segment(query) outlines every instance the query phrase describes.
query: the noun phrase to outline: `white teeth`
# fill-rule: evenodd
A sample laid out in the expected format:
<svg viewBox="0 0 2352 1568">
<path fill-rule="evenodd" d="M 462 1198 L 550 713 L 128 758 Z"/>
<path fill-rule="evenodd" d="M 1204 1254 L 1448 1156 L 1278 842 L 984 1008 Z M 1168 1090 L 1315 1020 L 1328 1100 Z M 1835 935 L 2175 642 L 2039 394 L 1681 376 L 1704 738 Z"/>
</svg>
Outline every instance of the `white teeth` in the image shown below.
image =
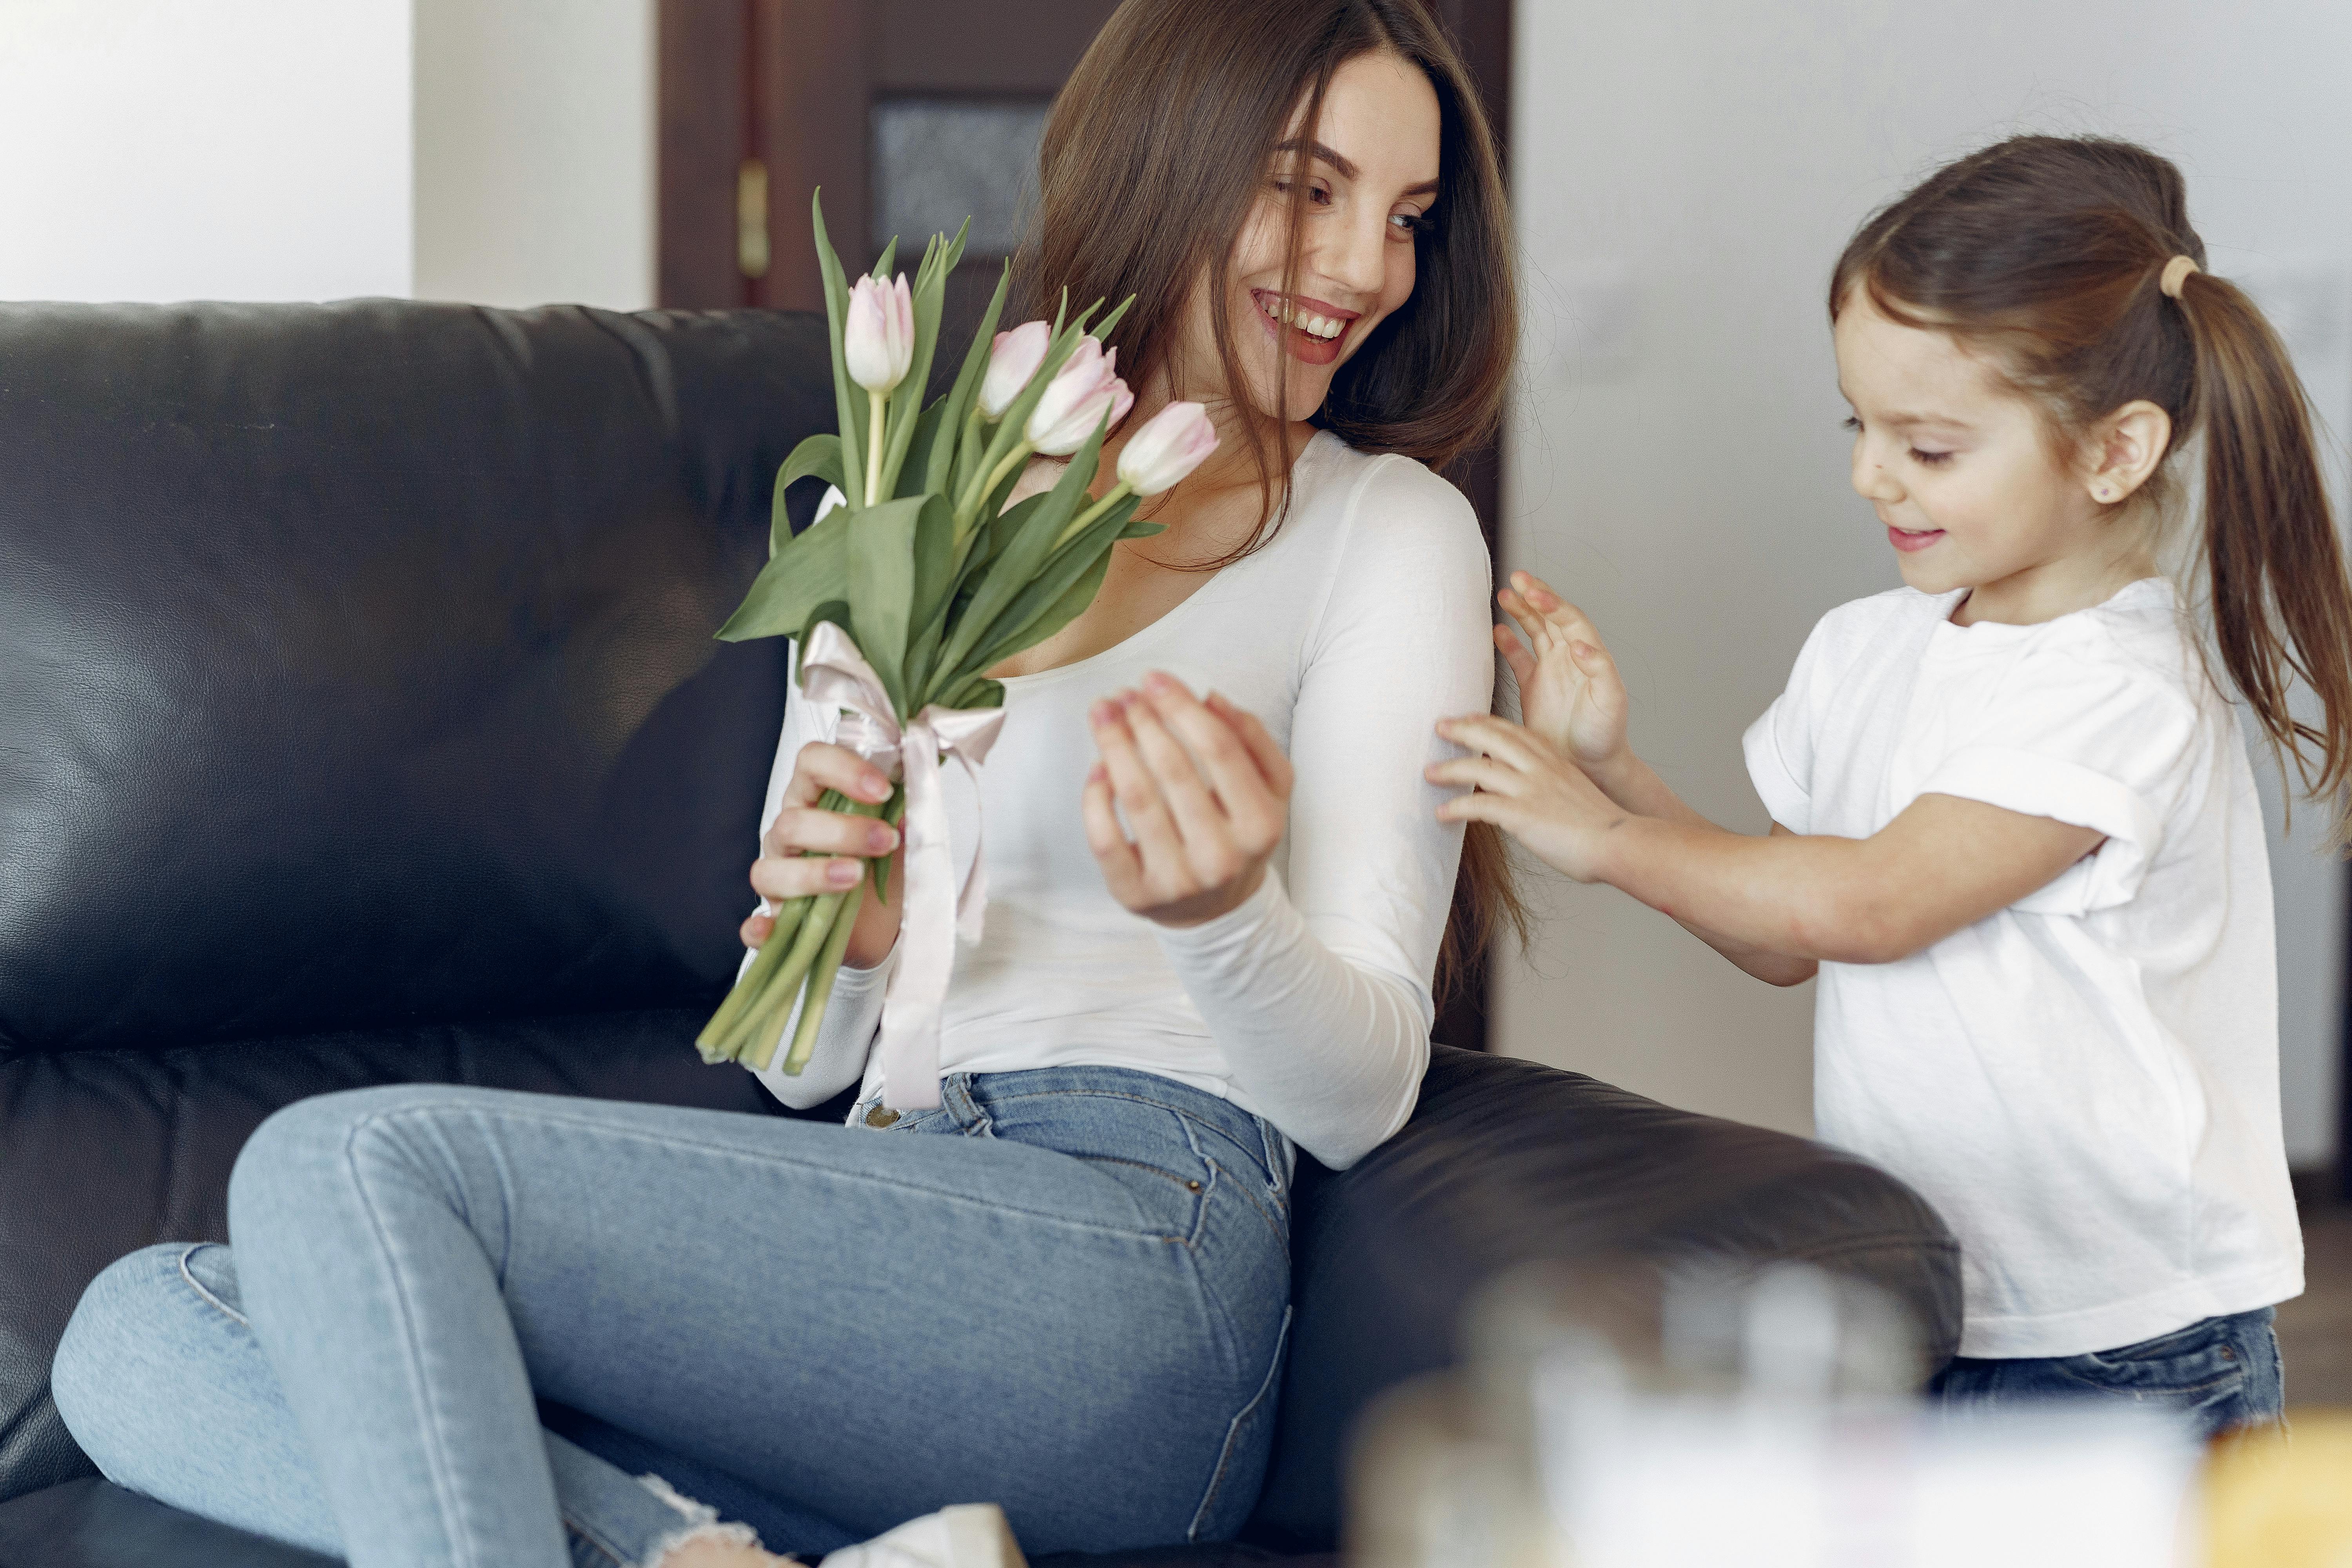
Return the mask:
<svg viewBox="0 0 2352 1568">
<path fill-rule="evenodd" d="M 1293 326 L 1310 335 L 1325 341 L 1335 339 L 1342 333 L 1345 323 L 1335 319 L 1326 318 L 1299 307 L 1289 300 L 1276 300 L 1261 307 L 1271 319 L 1282 324 Z"/>
</svg>

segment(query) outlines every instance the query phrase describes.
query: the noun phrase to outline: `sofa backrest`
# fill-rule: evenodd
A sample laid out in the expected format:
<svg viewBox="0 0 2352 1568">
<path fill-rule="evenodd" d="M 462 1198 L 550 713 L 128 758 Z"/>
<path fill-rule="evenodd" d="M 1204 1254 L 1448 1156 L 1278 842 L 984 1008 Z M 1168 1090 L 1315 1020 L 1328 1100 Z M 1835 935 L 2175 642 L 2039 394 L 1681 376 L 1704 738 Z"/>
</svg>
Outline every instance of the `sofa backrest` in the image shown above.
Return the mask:
<svg viewBox="0 0 2352 1568">
<path fill-rule="evenodd" d="M 516 311 L 369 300 L 325 306 L 0 306 L 0 1058 L 32 1050 L 162 1047 L 327 1028 L 665 1005 L 713 997 L 733 971 L 759 803 L 783 704 L 781 645 L 711 640 L 767 554 L 772 476 L 794 443 L 833 419 L 822 322 L 780 311 L 626 315 L 570 307 Z"/>
</svg>

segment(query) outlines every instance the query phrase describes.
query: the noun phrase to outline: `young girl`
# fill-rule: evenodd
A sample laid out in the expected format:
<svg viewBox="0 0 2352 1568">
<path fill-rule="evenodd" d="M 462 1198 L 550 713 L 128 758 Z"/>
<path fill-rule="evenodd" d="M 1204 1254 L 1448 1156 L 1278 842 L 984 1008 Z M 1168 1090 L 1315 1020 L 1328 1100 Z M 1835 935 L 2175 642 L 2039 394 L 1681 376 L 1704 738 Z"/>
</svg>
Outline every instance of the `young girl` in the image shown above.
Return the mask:
<svg viewBox="0 0 2352 1568">
<path fill-rule="evenodd" d="M 2311 796 L 2341 815 L 2352 758 L 2352 607 L 2301 390 L 2279 342 L 2242 291 L 2206 272 L 2173 164 L 2117 142 L 2022 136 L 1953 163 L 1865 225 L 1836 265 L 1830 299 L 1841 390 L 1853 412 L 1853 485 L 1874 508 L 1907 586 L 1832 610 L 1805 643 L 1785 692 L 1746 734 L 1747 764 L 1774 822 L 1769 838 L 1729 834 L 1692 812 L 1625 744 L 1626 690 L 1591 624 L 1524 573 L 1499 597 L 1531 647 L 1496 628 L 1523 689 L 1526 728 L 1478 715 L 1439 726 L 1475 754 L 1432 767 L 1433 780 L 1475 788 L 1441 809 L 1446 820 L 1496 822 L 1573 879 L 1609 883 L 1671 915 L 1754 976 L 1780 985 L 1818 975 L 1816 1104 L 1820 1134 L 1899 1173 L 1936 1205 L 1962 1241 L 1966 1309 L 1961 1352 L 1933 1384 L 1948 1405 L 1988 1405 L 2036 1394 L 2102 1394 L 2176 1407 L 2208 1433 L 2277 1418 L 2283 1393 L 2271 1306 L 2301 1291 L 2301 1247 L 2279 1123 L 2272 906 L 2257 791 L 2231 707 L 2206 668 L 2195 625 L 2157 564 L 2176 450 L 2203 437 L 2203 552 L 2219 663 Z M 2318 725 L 2293 718 L 2286 690 L 2299 678 L 2319 701 Z"/>
</svg>

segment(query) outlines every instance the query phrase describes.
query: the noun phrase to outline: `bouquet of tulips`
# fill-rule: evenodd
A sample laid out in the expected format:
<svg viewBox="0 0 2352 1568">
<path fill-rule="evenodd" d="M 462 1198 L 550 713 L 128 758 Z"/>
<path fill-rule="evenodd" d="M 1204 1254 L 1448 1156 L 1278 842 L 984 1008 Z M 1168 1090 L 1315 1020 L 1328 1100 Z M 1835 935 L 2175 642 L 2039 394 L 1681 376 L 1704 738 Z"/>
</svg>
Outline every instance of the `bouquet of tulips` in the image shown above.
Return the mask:
<svg viewBox="0 0 2352 1568">
<path fill-rule="evenodd" d="M 1159 532 L 1159 525 L 1133 521 L 1138 501 L 1181 482 L 1215 448 L 1216 436 L 1200 404 L 1172 403 L 1127 440 L 1112 489 L 1091 498 L 1103 438 L 1133 401 L 1101 341 L 1127 309 L 1123 303 L 1088 329 L 1100 302 L 1071 320 L 1034 321 L 999 333 L 1011 273 L 1001 279 L 951 389 L 925 407 L 947 278 L 960 261 L 964 237 L 933 237 L 912 282 L 889 273 L 896 244 L 851 288 L 827 237 L 819 203 L 814 227 L 826 299 L 838 431 L 811 437 L 791 454 L 776 479 L 771 560 L 718 637 L 730 641 L 781 634 L 797 638 L 803 693 L 843 710 L 841 740 L 895 778 L 887 802 L 854 802 L 828 790 L 820 808 L 902 822 L 906 879 L 900 958 L 884 1009 L 886 1098 L 891 1104 L 936 1104 L 937 1021 L 957 933 L 975 939 L 984 888 L 977 864 L 960 898 L 954 891 L 938 789 L 942 755 L 976 770 L 1000 721 L 1004 689 L 985 672 L 1057 632 L 1092 603 L 1118 540 Z M 705 1059 L 769 1067 L 797 1002 L 803 1004 L 782 1070 L 796 1074 L 808 1060 L 866 884 L 797 900 L 777 910 L 773 931 L 698 1039 Z M 795 536 L 785 519 L 785 489 L 804 477 L 829 480 L 843 500 Z M 1069 459 L 1049 491 L 1004 505 L 1028 460 L 1037 455 Z M 881 895 L 890 862 L 877 859 L 871 882 Z"/>
</svg>

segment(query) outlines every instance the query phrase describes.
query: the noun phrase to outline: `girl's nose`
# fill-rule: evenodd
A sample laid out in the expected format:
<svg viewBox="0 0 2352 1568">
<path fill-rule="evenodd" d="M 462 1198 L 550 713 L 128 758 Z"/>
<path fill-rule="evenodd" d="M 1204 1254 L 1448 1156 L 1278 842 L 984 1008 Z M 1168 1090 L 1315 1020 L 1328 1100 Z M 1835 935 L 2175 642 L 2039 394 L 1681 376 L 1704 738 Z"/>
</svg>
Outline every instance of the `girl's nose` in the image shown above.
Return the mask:
<svg viewBox="0 0 2352 1568">
<path fill-rule="evenodd" d="M 1853 487 L 1864 499 L 1877 502 L 1897 502 L 1904 499 L 1904 489 L 1889 470 L 1868 454 L 1865 443 L 1857 442 L 1853 457 L 1851 477 Z"/>
</svg>

